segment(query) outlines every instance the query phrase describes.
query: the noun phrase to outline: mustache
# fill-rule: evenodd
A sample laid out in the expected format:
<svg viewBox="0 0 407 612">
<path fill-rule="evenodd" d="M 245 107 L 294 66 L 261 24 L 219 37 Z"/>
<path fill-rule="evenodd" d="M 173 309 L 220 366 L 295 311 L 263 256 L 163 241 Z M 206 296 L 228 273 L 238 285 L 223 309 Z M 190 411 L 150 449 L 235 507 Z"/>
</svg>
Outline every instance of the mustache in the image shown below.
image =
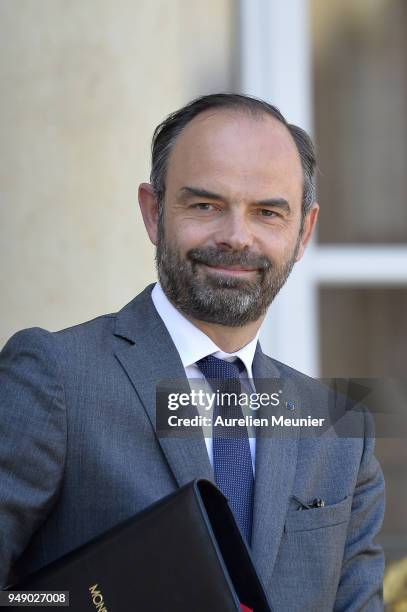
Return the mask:
<svg viewBox="0 0 407 612">
<path fill-rule="evenodd" d="M 213 247 L 189 249 L 186 255 L 189 260 L 196 264 L 197 263 L 214 266 L 218 265 L 233 266 L 239 266 L 256 269 L 264 271 L 272 268 L 272 262 L 266 256 L 246 251 L 227 251 Z"/>
</svg>

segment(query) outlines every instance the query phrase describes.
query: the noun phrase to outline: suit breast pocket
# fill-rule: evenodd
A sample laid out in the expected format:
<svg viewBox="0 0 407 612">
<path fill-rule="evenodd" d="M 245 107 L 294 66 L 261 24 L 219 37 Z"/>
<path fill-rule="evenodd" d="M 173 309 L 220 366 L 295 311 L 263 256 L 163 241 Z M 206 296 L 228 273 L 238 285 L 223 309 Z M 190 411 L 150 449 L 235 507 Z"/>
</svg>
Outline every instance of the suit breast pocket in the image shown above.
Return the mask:
<svg viewBox="0 0 407 612">
<path fill-rule="evenodd" d="M 349 519 L 352 500 L 352 496 L 347 496 L 345 499 L 338 503 L 318 508 L 313 508 L 302 510 L 289 510 L 287 513 L 284 529 L 285 532 L 291 532 L 310 531 L 346 523 Z"/>
</svg>

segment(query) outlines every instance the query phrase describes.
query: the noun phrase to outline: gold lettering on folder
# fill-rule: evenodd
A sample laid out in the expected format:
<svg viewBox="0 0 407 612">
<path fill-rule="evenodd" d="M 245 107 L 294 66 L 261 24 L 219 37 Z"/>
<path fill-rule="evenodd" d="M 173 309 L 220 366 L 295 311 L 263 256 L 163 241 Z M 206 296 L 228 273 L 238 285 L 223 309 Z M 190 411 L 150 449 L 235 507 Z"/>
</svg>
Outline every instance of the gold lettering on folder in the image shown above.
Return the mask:
<svg viewBox="0 0 407 612">
<path fill-rule="evenodd" d="M 99 589 L 98 584 L 96 584 L 88 588 L 92 597 L 92 601 L 97 611 L 98 612 L 109 612 L 105 605 L 102 592 Z"/>
</svg>

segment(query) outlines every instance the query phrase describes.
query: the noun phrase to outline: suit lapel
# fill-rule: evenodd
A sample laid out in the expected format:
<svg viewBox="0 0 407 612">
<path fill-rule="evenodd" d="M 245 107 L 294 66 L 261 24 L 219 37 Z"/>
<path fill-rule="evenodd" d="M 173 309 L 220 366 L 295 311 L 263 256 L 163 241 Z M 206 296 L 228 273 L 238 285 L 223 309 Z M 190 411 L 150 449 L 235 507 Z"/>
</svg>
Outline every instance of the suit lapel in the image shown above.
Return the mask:
<svg viewBox="0 0 407 612">
<path fill-rule="evenodd" d="M 150 285 L 117 315 L 115 335 L 130 341 L 127 345 L 116 352 L 116 356 L 132 383 L 146 411 L 171 470 L 179 486 L 183 485 L 196 478 L 214 479 L 202 431 L 188 435 L 169 437 L 158 436 L 156 426 L 156 387 L 159 380 L 178 379 L 185 388 L 180 390 L 189 390 L 184 368 L 178 353 L 166 328 L 151 300 L 151 291 L 154 285 Z"/>
<path fill-rule="evenodd" d="M 116 352 L 117 357 L 132 383 L 156 432 L 156 385 L 159 380 L 178 379 L 188 385 L 181 359 L 164 324 L 156 311 L 151 299 L 152 284 L 117 314 L 115 335 L 128 340 L 127 344 Z M 295 473 L 298 441 L 294 439 L 292 429 L 288 438 L 284 433 L 284 428 L 277 428 L 272 436 L 258 434 L 256 445 L 256 468 L 252 544 L 252 553 L 266 588 L 270 581 L 283 530 L 285 515 Z M 213 471 L 210 464 L 204 439 L 202 434 L 192 434 L 187 437 L 156 437 L 179 487 L 198 477 L 214 480 Z M 275 363 L 263 354 L 258 345 L 253 364 L 253 371 L 256 379 L 276 378 L 281 375 Z"/>
<path fill-rule="evenodd" d="M 272 432 L 259 429 L 256 440 L 256 469 L 252 537 L 252 552 L 256 565 L 267 589 L 269 584 L 283 531 L 285 517 L 296 468 L 298 441 L 295 431 L 299 428 L 290 429 L 289 433 L 282 427 L 275 427 Z M 260 380 L 280 377 L 281 373 L 274 362 L 264 355 L 258 345 L 253 364 L 253 369 L 256 385 L 256 390 L 260 393 L 262 384 L 267 388 L 266 380 Z M 264 416 L 271 417 L 271 410 L 264 411 Z M 278 414 L 284 414 L 284 402 L 282 407 Z"/>
</svg>

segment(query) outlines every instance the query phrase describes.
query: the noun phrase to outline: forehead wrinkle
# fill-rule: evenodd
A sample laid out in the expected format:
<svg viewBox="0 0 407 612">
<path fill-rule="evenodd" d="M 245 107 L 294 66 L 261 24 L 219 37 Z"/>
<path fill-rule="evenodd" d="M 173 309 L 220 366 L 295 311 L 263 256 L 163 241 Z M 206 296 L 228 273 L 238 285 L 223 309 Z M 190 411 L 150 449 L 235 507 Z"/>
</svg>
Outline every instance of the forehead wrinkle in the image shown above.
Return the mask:
<svg viewBox="0 0 407 612">
<path fill-rule="evenodd" d="M 176 139 L 173 146 L 170 156 L 176 151 L 194 128 L 203 128 L 199 124 L 206 122 L 221 122 L 227 117 L 230 121 L 222 123 L 220 129 L 247 132 L 251 124 L 268 123 L 273 128 L 272 135 L 281 135 L 274 144 L 274 152 L 277 148 L 281 151 L 294 152 L 301 166 L 299 153 L 295 142 L 287 127 L 280 121 L 271 115 L 260 112 L 254 114 L 248 109 L 231 109 L 209 109 L 201 113 L 192 119 L 182 130 Z M 213 130 L 209 129 L 198 134 L 204 144 L 213 141 Z M 249 143 L 250 139 L 242 138 L 242 143 Z M 219 134 L 219 127 L 215 132 L 215 139 Z M 199 148 L 199 143 L 195 142 L 194 145 Z M 267 145 L 267 139 L 262 143 Z M 265 134 L 263 129 L 261 135 Z M 253 132 L 253 139 L 256 137 Z"/>
<path fill-rule="evenodd" d="M 232 188 L 234 201 L 238 192 L 242 194 L 248 192 L 258 200 L 276 196 L 283 197 L 288 193 L 277 193 L 270 189 L 275 182 L 288 188 L 291 195 L 288 199 L 294 198 L 293 190 L 301 196 L 303 185 L 303 172 L 300 157 L 295 143 L 287 128 L 275 118 L 264 114 L 250 115 L 235 110 L 221 111 L 217 109 L 202 113 L 193 119 L 179 135 L 170 154 L 166 179 L 167 187 L 175 180 L 174 189 L 177 183 L 193 185 L 230 197 Z M 253 128 L 259 121 L 267 123 L 272 129 L 265 136 L 265 130 Z M 292 183 L 298 175 L 298 186 Z M 234 120 L 225 122 L 225 117 Z M 204 127 L 204 123 L 209 123 L 208 128 Z M 258 190 L 262 185 L 263 191 Z"/>
</svg>

